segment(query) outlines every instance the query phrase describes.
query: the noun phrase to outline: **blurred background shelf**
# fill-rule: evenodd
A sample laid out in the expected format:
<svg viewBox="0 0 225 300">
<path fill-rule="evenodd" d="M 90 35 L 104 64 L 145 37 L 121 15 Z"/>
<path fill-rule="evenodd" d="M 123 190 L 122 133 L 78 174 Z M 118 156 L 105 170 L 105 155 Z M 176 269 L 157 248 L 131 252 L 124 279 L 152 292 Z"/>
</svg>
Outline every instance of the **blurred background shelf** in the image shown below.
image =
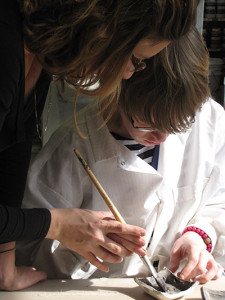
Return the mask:
<svg viewBox="0 0 225 300">
<path fill-rule="evenodd" d="M 203 24 L 203 29 L 202 33 L 208 49 L 210 56 L 209 81 L 212 97 L 219 103 L 225 107 L 225 90 L 224 86 L 225 82 L 225 0 L 205 0 L 203 4 L 204 5 Z"/>
</svg>

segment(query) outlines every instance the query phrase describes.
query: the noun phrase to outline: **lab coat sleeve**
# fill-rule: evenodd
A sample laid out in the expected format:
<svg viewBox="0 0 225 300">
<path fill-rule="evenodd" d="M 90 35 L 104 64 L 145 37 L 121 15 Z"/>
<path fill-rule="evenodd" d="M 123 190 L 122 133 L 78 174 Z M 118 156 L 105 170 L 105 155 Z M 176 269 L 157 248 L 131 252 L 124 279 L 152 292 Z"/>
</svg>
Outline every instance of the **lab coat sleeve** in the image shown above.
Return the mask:
<svg viewBox="0 0 225 300">
<path fill-rule="evenodd" d="M 195 226 L 201 229 L 206 232 L 212 241 L 213 251 L 213 255 L 215 258 L 225 256 L 225 114 L 223 108 L 215 109 L 215 114 L 212 113 L 211 119 L 213 128 L 212 132 L 209 134 L 213 135 L 212 142 L 212 146 L 211 151 L 214 151 L 214 165 L 211 172 L 210 177 L 208 178 L 203 190 L 201 203 L 197 212 L 193 218 L 187 226 Z"/>
</svg>

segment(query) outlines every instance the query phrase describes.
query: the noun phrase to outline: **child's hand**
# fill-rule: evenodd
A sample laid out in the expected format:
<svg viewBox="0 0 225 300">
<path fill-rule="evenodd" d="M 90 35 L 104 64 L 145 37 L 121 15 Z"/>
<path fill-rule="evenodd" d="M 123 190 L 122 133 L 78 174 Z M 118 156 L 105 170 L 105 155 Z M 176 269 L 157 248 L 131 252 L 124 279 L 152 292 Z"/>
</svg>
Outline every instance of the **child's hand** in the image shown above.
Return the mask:
<svg viewBox="0 0 225 300">
<path fill-rule="evenodd" d="M 203 240 L 199 235 L 194 232 L 188 232 L 183 235 L 175 242 L 171 252 L 170 259 L 170 269 L 173 273 L 177 270 L 181 261 L 186 258 L 187 262 L 181 271 L 177 275 L 184 280 L 188 280 L 192 279 L 201 283 L 205 283 L 211 280 L 217 279 L 222 276 L 223 272 L 222 266 L 218 264 L 210 253 L 206 250 L 206 246 Z"/>
</svg>

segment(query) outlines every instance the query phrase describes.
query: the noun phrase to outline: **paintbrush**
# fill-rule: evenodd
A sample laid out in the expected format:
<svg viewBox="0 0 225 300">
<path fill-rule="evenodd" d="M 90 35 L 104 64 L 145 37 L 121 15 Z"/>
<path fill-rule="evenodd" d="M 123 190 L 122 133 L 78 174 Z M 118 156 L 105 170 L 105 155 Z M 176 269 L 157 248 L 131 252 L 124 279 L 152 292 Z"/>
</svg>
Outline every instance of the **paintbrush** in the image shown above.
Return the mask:
<svg viewBox="0 0 225 300">
<path fill-rule="evenodd" d="M 102 197 L 105 202 L 114 216 L 116 220 L 120 222 L 121 223 L 126 224 L 125 220 L 123 218 L 109 197 L 103 188 L 90 168 L 77 149 L 74 149 L 74 152 L 77 157 L 81 163 L 83 167 Z M 140 258 L 144 264 L 150 271 L 157 283 L 160 289 L 164 292 L 168 290 L 167 286 L 164 280 L 159 276 L 147 255 L 143 256 L 140 256 Z"/>
</svg>

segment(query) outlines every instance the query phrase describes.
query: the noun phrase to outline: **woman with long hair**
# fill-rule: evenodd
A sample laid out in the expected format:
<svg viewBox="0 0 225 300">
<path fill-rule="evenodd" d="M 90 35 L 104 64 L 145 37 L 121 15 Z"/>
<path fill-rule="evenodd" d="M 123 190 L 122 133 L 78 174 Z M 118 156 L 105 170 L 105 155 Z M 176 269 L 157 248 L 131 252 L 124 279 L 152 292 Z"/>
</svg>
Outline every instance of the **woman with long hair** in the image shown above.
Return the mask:
<svg viewBox="0 0 225 300">
<path fill-rule="evenodd" d="M 1 40 L 0 55 L 0 204 L 0 288 L 6 290 L 17 290 L 31 285 L 46 277 L 44 273 L 28 268 L 16 268 L 15 263 L 15 240 L 34 240 L 40 238 L 56 239 L 72 250 L 83 249 L 90 243 L 92 250 L 84 257 L 104 272 L 109 270 L 103 261 L 114 263 L 121 262 L 123 256 L 127 256 L 134 252 L 144 256 L 145 250 L 141 247 L 145 244 L 141 237 L 145 234 L 144 230 L 138 227 L 127 225 L 105 219 L 110 214 L 73 209 L 32 209 L 24 210 L 20 208 L 30 159 L 32 141 L 35 131 L 39 134 L 38 121 L 42 112 L 49 84 L 53 76 L 60 81 L 76 85 L 77 91 L 108 99 L 103 106 L 107 107 L 113 100 L 115 104 L 120 92 L 121 78 L 129 79 L 134 72 L 143 70 L 146 66 L 144 60 L 158 53 L 172 41 L 178 39 L 190 30 L 191 26 L 195 23 L 197 0 L 171 0 L 167 1 L 151 0 L 146 1 L 136 0 L 2 0 L 0 4 L 0 36 Z M 109 233 L 116 235 L 119 243 L 108 237 Z M 94 90 L 88 89 L 96 82 L 98 87 Z"/>
</svg>

